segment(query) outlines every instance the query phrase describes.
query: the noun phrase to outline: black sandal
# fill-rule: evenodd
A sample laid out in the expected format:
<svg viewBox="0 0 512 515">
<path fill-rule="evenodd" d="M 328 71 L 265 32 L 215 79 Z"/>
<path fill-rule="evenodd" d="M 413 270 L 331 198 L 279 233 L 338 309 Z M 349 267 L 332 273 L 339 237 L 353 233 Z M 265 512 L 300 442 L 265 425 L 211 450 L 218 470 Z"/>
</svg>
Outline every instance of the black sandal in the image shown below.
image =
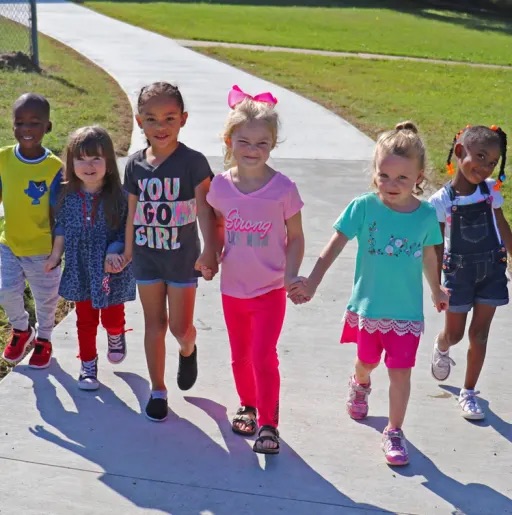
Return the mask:
<svg viewBox="0 0 512 515">
<path fill-rule="evenodd" d="M 245 436 L 253 436 L 256 432 L 257 426 L 256 421 L 256 417 L 257 413 L 255 408 L 250 406 L 242 406 L 237 410 L 236 414 L 232 420 L 232 432 Z M 250 428 L 246 430 L 240 429 L 238 425 L 240 423 L 241 423 Z M 248 415 L 254 415 L 252 417 Z"/>
<path fill-rule="evenodd" d="M 254 452 L 264 454 L 278 454 L 280 450 L 279 439 L 279 432 L 277 428 L 267 425 L 265 425 L 259 428 L 258 437 L 254 443 L 253 450 Z M 271 441 L 278 445 L 274 448 L 266 448 L 262 447 L 262 444 L 267 441 Z M 262 431 L 267 431 L 272 433 L 272 435 L 267 435 L 261 436 Z"/>
</svg>

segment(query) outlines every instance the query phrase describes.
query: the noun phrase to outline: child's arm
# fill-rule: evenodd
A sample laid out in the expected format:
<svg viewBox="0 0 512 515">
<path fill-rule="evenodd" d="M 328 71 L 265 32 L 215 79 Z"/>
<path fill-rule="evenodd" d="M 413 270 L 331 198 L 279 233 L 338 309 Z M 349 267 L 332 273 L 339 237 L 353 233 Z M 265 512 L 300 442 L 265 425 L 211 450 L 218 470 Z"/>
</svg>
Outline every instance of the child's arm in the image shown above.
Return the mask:
<svg viewBox="0 0 512 515">
<path fill-rule="evenodd" d="M 447 291 L 440 283 L 440 279 L 437 246 L 433 245 L 423 247 L 423 270 L 431 291 L 433 304 L 439 312 L 448 308 L 449 300 L 449 295 Z"/>
<path fill-rule="evenodd" d="M 311 273 L 303 286 L 299 290 L 297 293 L 302 294 L 309 301 L 314 295 L 325 274 L 344 248 L 349 240 L 347 236 L 341 232 L 336 231 L 322 251 Z"/>
<path fill-rule="evenodd" d="M 512 234 L 509 223 L 507 221 L 501 208 L 497 208 L 499 209 L 494 209 L 495 216 L 498 228 L 500 235 L 509 255 L 512 255 Z"/>
<path fill-rule="evenodd" d="M 207 178 L 202 181 L 195 189 L 195 193 L 199 225 L 203 238 L 204 244 L 203 250 L 195 265 L 196 270 L 210 270 L 212 275 L 206 274 L 205 279 L 210 280 L 218 271 L 218 265 L 216 255 L 218 226 L 215 214 L 212 207 L 206 202 L 206 197 L 210 187 L 211 179 Z"/>
<path fill-rule="evenodd" d="M 438 282 L 441 283 L 442 271 L 443 258 L 444 252 L 444 233 L 445 225 L 444 223 L 440 223 L 440 228 L 441 234 L 443 237 L 443 241 L 440 245 L 435 245 L 435 250 L 437 258 L 437 274 Z"/>
<path fill-rule="evenodd" d="M 286 254 L 285 276 L 284 281 L 286 289 L 289 293 L 291 285 L 299 280 L 298 274 L 304 255 L 305 242 L 302 224 L 301 212 L 300 211 L 286 220 L 287 239 Z"/>
<path fill-rule="evenodd" d="M 128 211 L 125 230 L 125 239 L 124 246 L 123 261 L 124 265 L 128 264 L 132 260 L 134 239 L 134 217 L 136 209 L 138 198 L 137 196 L 131 193 L 128 193 Z"/>
<path fill-rule="evenodd" d="M 214 209 L 214 211 L 216 218 L 216 231 L 215 240 L 216 242 L 215 246 L 215 250 L 217 258 L 217 262 L 221 263 L 220 262 L 224 247 L 225 237 L 225 221 L 223 216 L 221 212 Z"/>
<path fill-rule="evenodd" d="M 47 259 L 45 263 L 44 269 L 47 273 L 56 268 L 61 262 L 62 257 L 64 253 L 64 234 L 57 234 L 54 239 L 52 251 L 50 255 Z"/>
<path fill-rule="evenodd" d="M 113 239 L 107 247 L 105 261 L 105 272 L 110 273 L 118 273 L 122 271 L 128 263 L 124 262 L 123 254 L 125 248 L 126 226 L 128 207 L 128 201 L 120 206 L 121 213 L 119 227 L 115 232 Z"/>
</svg>

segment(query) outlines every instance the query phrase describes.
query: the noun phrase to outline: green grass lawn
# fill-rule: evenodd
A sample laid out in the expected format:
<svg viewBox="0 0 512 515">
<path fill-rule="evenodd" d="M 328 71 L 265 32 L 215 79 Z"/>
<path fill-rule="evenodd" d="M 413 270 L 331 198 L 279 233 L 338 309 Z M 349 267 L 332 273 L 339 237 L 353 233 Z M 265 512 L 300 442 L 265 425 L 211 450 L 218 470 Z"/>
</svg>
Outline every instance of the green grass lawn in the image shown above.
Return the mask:
<svg viewBox="0 0 512 515">
<path fill-rule="evenodd" d="M 44 144 L 59 155 L 64 148 L 68 136 L 71 131 L 85 125 L 100 124 L 109 131 L 114 141 L 118 153 L 126 155 L 130 142 L 132 123 L 132 114 L 129 101 L 117 84 L 108 74 L 77 53 L 51 39 L 41 36 L 39 40 L 40 54 L 40 64 L 43 69 L 42 74 L 0 70 L 0 147 L 14 143 L 12 134 L 11 107 L 15 99 L 23 93 L 31 91 L 45 95 L 50 102 L 52 109 L 53 132 L 45 137 Z M 0 48 L 2 48 L 1 35 L 6 33 L 3 29 L 14 25 L 0 17 Z"/>
<path fill-rule="evenodd" d="M 43 69 L 42 74 L 0 70 L 0 147 L 15 143 L 12 132 L 11 107 L 15 99 L 24 92 L 33 91 L 45 95 L 51 103 L 54 131 L 45 137 L 44 144 L 59 155 L 65 146 L 68 135 L 72 130 L 84 125 L 101 124 L 109 131 L 120 154 L 125 154 L 129 147 L 132 125 L 132 117 L 130 104 L 124 93 L 110 76 L 83 57 L 51 39 L 41 36 L 39 40 L 40 48 L 40 62 Z M 7 321 L 3 311 L 0 307 L 0 353 L 2 352 L 8 332 Z M 12 34 L 13 24 L 0 17 L 0 49 L 4 48 L 2 40 L 8 32 Z M 25 292 L 25 303 L 33 324 L 34 320 L 34 304 L 28 288 Z M 57 323 L 69 312 L 70 304 L 62 300 L 59 305 L 56 319 Z M 8 372 L 9 368 L 0 357 L 0 378 Z"/>
<path fill-rule="evenodd" d="M 221 5 L 222 2 L 207 3 L 109 1 L 84 0 L 83 5 L 105 14 L 173 38 L 220 41 L 355 52 L 365 52 L 512 65 L 512 20 L 494 17 L 479 17 L 469 14 L 416 7 L 411 9 L 411 2 L 331 2 L 336 8 L 246 5 Z M 369 4 L 385 6 L 378 8 L 364 6 Z"/>
<path fill-rule="evenodd" d="M 512 81 L 512 70 L 482 70 L 464 66 L 437 65 L 402 61 L 398 62 L 370 60 L 360 60 L 356 58 L 335 58 L 294 54 L 257 52 L 237 49 L 203 48 L 201 52 L 278 84 L 314 100 L 340 115 L 374 139 L 382 131 L 392 128 L 400 120 L 411 119 L 417 124 L 427 144 L 431 164 L 439 181 L 444 179 L 444 165 L 451 141 L 458 130 L 469 124 L 500 125 L 506 130 L 512 130 L 510 120 L 511 102 L 509 92 Z M 508 208 L 508 214 L 511 221 L 512 210 Z"/>
</svg>

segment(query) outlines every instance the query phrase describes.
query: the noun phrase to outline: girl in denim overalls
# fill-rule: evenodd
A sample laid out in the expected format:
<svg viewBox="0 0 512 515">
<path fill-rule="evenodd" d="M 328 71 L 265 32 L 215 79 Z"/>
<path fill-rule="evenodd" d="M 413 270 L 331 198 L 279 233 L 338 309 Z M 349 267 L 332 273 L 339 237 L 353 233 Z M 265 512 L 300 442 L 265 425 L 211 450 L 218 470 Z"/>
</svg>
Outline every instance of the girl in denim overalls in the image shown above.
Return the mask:
<svg viewBox="0 0 512 515">
<path fill-rule="evenodd" d="M 463 339 L 468 313 L 473 307 L 473 314 L 469 328 L 469 347 L 464 387 L 460 392 L 458 400 L 462 416 L 467 419 L 476 420 L 483 419 L 485 415 L 477 400 L 475 387 L 484 363 L 489 330 L 497 306 L 506 305 L 509 301 L 506 272 L 507 262 L 507 250 L 512 251 L 512 234 L 501 208 L 504 201 L 499 189 L 505 179 L 506 145 L 506 135 L 499 127 L 469 126 L 455 136 L 447 161 L 448 173 L 454 173 L 451 157 L 455 154 L 457 169 L 454 178 L 430 198 L 431 204 L 435 207 L 444 237 L 444 246 L 439 248 L 439 261 L 442 266 L 443 283 L 451 292 L 449 308 L 445 316 L 445 327 L 436 338 L 432 355 L 431 372 L 438 381 L 446 381 L 455 362 L 449 357 L 449 348 Z M 489 178 L 501 157 L 501 163 L 498 181 Z"/>
</svg>

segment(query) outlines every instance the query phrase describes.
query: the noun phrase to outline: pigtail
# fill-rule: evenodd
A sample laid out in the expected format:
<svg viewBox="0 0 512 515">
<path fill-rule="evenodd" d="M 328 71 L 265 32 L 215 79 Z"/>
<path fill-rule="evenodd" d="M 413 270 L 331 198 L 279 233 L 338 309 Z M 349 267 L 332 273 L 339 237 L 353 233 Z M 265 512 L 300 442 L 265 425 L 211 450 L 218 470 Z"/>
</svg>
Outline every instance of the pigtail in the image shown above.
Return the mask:
<svg viewBox="0 0 512 515">
<path fill-rule="evenodd" d="M 453 154 L 455 145 L 457 140 L 457 136 L 456 135 L 453 139 L 448 155 L 446 163 L 446 167 L 448 175 L 453 175 L 455 171 L 454 169 L 454 165 L 451 163 L 451 159 Z"/>
<path fill-rule="evenodd" d="M 507 135 L 499 126 L 494 125 L 489 128 L 497 133 L 500 139 L 501 153 L 501 159 L 500 168 L 499 172 L 498 179 L 494 187 L 497 192 L 501 187 L 506 178 L 505 169 L 506 164 L 507 142 Z"/>
<path fill-rule="evenodd" d="M 448 155 L 446 163 L 446 167 L 448 175 L 452 175 L 455 173 L 455 169 L 453 164 L 451 162 L 451 158 L 452 158 L 455 146 L 458 140 L 465 130 L 471 127 L 471 125 L 467 125 L 465 129 L 461 130 L 457 133 L 453 139 Z"/>
</svg>

